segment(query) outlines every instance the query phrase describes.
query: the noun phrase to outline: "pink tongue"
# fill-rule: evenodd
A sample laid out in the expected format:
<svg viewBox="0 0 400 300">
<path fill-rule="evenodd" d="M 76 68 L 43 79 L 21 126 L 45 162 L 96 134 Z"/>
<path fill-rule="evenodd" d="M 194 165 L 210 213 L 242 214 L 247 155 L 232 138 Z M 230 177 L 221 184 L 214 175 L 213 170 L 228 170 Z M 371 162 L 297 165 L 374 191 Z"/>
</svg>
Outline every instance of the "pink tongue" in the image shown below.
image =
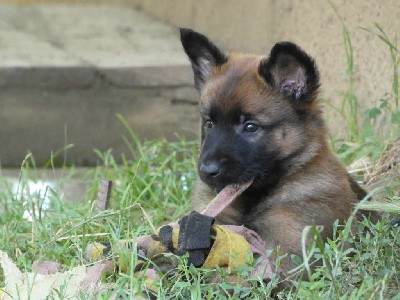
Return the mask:
<svg viewBox="0 0 400 300">
<path fill-rule="evenodd" d="M 214 198 L 203 211 L 202 214 L 207 215 L 211 217 L 215 217 L 219 214 L 242 193 L 250 186 L 253 181 L 253 179 L 243 184 L 234 184 L 228 185 L 220 192 Z"/>
</svg>

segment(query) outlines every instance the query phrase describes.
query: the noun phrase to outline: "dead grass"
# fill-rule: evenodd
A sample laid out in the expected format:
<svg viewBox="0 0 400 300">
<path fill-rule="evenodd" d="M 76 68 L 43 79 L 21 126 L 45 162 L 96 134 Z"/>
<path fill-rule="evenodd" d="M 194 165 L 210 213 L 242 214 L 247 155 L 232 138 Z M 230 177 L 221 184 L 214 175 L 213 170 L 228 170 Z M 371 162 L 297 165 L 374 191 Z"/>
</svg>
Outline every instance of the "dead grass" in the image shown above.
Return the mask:
<svg viewBox="0 0 400 300">
<path fill-rule="evenodd" d="M 388 180 L 393 181 L 400 181 L 400 139 L 387 146 L 378 161 L 369 168 L 365 169 L 365 184 L 369 189 L 373 189 L 378 187 Z M 400 188 L 396 191 L 400 194 Z"/>
</svg>

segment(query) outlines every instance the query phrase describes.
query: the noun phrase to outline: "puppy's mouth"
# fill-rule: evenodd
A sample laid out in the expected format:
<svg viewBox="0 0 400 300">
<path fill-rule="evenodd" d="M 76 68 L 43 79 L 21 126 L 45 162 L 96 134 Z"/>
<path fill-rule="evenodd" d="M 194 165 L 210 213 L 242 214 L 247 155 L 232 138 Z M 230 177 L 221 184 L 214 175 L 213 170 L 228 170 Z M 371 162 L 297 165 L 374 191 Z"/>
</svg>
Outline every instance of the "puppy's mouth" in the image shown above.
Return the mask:
<svg viewBox="0 0 400 300">
<path fill-rule="evenodd" d="M 252 185 L 259 180 L 259 175 L 255 172 L 247 172 L 245 171 L 240 174 L 234 174 L 234 172 L 229 172 L 212 177 L 208 176 L 200 176 L 203 182 L 204 182 L 217 193 L 221 192 L 225 187 L 230 186 L 239 186 L 246 185 L 248 189 Z"/>
<path fill-rule="evenodd" d="M 224 187 L 209 204 L 206 208 L 202 213 L 209 216 L 216 217 L 220 213 L 239 196 L 247 189 L 249 188 L 253 181 L 252 179 L 242 184 L 230 184 Z"/>
</svg>

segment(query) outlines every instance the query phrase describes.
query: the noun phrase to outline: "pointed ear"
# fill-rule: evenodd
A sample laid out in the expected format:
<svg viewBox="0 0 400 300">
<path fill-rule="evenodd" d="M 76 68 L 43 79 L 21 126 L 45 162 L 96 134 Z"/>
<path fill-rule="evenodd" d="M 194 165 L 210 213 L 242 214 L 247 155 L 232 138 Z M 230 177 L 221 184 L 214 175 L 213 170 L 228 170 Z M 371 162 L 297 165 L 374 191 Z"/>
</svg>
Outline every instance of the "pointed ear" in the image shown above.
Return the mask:
<svg viewBox="0 0 400 300">
<path fill-rule="evenodd" d="M 181 41 L 184 49 L 189 58 L 191 62 L 194 74 L 195 87 L 200 91 L 205 83 L 212 73 L 212 69 L 217 66 L 224 64 L 227 60 L 227 57 L 210 41 L 205 36 L 190 29 L 180 28 Z"/>
<path fill-rule="evenodd" d="M 259 68 L 260 75 L 274 88 L 287 97 L 298 102 L 311 102 L 313 99 L 312 94 L 319 86 L 319 73 L 316 67 L 314 60 L 300 48 L 296 44 L 289 42 L 282 42 L 276 44 L 271 51 L 269 58 L 261 62 Z"/>
</svg>

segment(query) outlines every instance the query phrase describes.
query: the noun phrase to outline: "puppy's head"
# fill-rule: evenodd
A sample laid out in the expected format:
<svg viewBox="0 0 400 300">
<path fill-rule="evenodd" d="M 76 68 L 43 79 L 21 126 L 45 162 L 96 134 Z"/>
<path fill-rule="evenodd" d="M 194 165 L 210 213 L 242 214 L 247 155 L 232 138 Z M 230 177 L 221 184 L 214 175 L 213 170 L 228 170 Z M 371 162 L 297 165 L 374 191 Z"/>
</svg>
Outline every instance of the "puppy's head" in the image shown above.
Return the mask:
<svg viewBox="0 0 400 300">
<path fill-rule="evenodd" d="M 201 146 L 198 167 L 200 178 L 211 187 L 218 190 L 231 183 L 241 183 L 254 178 L 253 188 L 262 189 L 274 183 L 279 178 L 304 164 L 318 153 L 319 142 L 324 133 L 324 127 L 316 99 L 319 82 L 319 75 L 313 60 L 295 44 L 286 42 L 276 44 L 268 57 L 239 54 L 225 54 L 203 35 L 189 29 L 181 29 L 181 39 L 183 47 L 192 64 L 195 86 L 200 93 L 201 131 Z"/>
</svg>

